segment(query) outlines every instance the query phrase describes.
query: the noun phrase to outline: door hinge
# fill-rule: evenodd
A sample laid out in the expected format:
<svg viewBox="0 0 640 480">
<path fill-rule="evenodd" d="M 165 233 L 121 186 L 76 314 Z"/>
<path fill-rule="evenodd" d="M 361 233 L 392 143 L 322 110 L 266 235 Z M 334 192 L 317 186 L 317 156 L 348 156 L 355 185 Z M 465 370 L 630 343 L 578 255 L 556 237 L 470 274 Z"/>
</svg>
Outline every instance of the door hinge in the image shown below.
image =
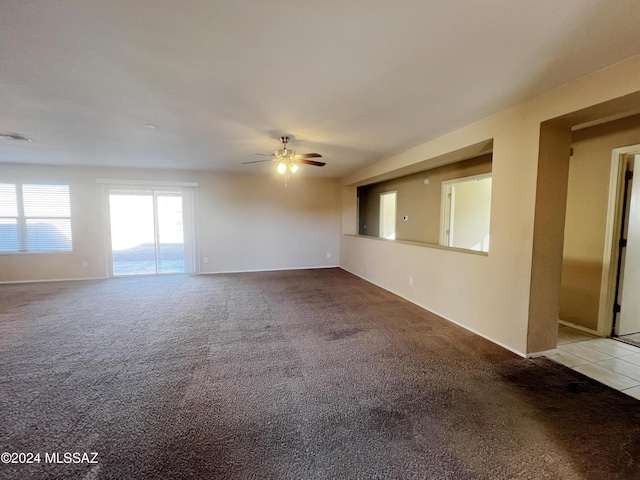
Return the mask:
<svg viewBox="0 0 640 480">
<path fill-rule="evenodd" d="M 620 313 L 621 309 L 621 305 L 617 303 L 615 305 L 614 303 L 613 313 Z"/>
<path fill-rule="evenodd" d="M 572 146 L 570 149 L 570 156 L 571 158 L 574 154 L 574 150 Z"/>
<path fill-rule="evenodd" d="M 620 239 L 619 242 L 619 248 L 623 248 L 627 247 L 627 239 Z"/>
<path fill-rule="evenodd" d="M 625 172 L 625 179 L 628 180 L 632 180 L 633 178 L 633 171 L 629 170 Z"/>
</svg>

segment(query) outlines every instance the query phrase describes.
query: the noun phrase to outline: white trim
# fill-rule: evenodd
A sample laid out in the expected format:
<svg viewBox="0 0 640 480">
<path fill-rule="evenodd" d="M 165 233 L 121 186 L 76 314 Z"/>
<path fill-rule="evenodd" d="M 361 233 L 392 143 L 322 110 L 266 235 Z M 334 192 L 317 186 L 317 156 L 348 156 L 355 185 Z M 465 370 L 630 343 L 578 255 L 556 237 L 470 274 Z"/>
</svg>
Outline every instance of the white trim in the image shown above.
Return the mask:
<svg viewBox="0 0 640 480">
<path fill-rule="evenodd" d="M 103 185 L 101 194 L 102 208 L 102 220 L 103 224 L 104 240 L 103 244 L 105 249 L 104 262 L 105 273 L 108 278 L 113 278 L 113 256 L 112 251 L 111 228 L 109 196 L 109 185 Z"/>
<path fill-rule="evenodd" d="M 196 182 L 166 181 L 159 181 L 137 180 L 115 179 L 96 179 L 97 184 L 117 185 L 138 186 L 160 186 L 183 187 L 198 187 L 200 183 Z"/>
<path fill-rule="evenodd" d="M 449 247 L 449 240 L 450 236 L 448 231 L 448 227 L 451 222 L 451 203 L 449 199 L 449 193 L 452 186 L 444 181 L 441 184 L 440 218 L 441 219 L 440 226 L 440 236 L 439 245 Z"/>
<path fill-rule="evenodd" d="M 366 278 L 341 266 L 340 268 L 366 281 L 400 297 L 409 302 L 423 309 L 463 328 L 489 341 L 523 358 L 529 358 L 530 355 L 534 355 L 536 353 L 529 354 L 525 354 L 488 336 L 470 327 L 460 323 L 437 312 L 425 306 L 381 285 Z"/>
<path fill-rule="evenodd" d="M 32 283 L 55 282 L 73 281 L 90 280 L 105 280 L 110 278 L 105 276 L 106 277 L 81 277 L 67 278 L 45 279 L 24 280 L 10 281 L 0 281 L 0 285 L 7 284 L 17 284 Z"/>
<path fill-rule="evenodd" d="M 283 271 L 320 269 L 343 268 L 338 265 L 331 265 L 327 266 L 315 266 L 301 267 L 279 268 L 262 269 L 240 270 L 214 271 L 204 272 L 200 272 L 196 275 L 213 275 L 218 274 L 241 273 L 253 273 L 262 272 Z"/>
<path fill-rule="evenodd" d="M 552 349 L 533 353 L 529 354 L 527 354 L 526 358 L 531 359 L 543 357 L 548 357 L 553 356 L 559 354 L 559 350 L 556 348 L 557 349 Z"/>
</svg>

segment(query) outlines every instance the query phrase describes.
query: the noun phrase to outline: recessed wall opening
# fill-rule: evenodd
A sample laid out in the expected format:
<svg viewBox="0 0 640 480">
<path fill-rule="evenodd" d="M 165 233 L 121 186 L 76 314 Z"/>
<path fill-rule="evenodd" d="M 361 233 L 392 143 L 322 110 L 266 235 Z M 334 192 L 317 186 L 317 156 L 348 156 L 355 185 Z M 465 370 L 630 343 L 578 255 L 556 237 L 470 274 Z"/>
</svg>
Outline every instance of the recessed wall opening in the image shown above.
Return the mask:
<svg viewBox="0 0 640 480">
<path fill-rule="evenodd" d="M 562 324 L 600 336 L 635 334 L 632 321 L 622 322 L 621 310 L 628 312 L 634 308 L 632 298 L 624 295 L 625 269 L 627 274 L 627 295 L 631 284 L 630 275 L 640 266 L 634 256 L 635 246 L 633 240 L 628 238 L 629 229 L 633 231 L 639 221 L 638 215 L 632 213 L 631 196 L 634 182 L 638 185 L 636 153 L 640 153 L 640 114 L 572 132 L 572 155 L 569 162 L 569 172 L 560 297 L 559 319 Z M 626 179 L 626 171 L 634 171 L 636 179 Z M 631 255 L 627 259 L 628 247 L 627 239 L 631 242 Z"/>
<path fill-rule="evenodd" d="M 527 336 L 527 352 L 544 352 L 557 347 L 558 323 L 567 322 L 567 300 L 571 297 L 574 306 L 586 299 L 585 284 L 575 283 L 587 277 L 591 285 L 599 283 L 601 287 L 595 289 L 601 297 L 595 302 L 598 306 L 597 330 L 579 325 L 575 319 L 568 321 L 577 327 L 602 336 L 610 335 L 611 319 L 607 328 L 600 319 L 613 316 L 613 296 L 611 292 L 611 266 L 615 261 L 615 248 L 612 248 L 613 236 L 601 230 L 597 233 L 587 233 L 585 226 L 599 222 L 612 230 L 606 212 L 617 205 L 618 198 L 610 187 L 616 184 L 618 172 L 613 172 L 611 159 L 620 158 L 611 153 L 623 138 L 627 146 L 632 142 L 629 135 L 638 135 L 638 127 L 622 128 L 625 133 L 619 132 L 620 122 L 637 122 L 640 94 L 634 93 L 543 122 L 540 126 L 533 236 Z M 603 162 L 598 168 L 582 170 L 576 160 L 586 154 Z M 589 261 L 586 252 L 593 247 L 600 252 L 594 262 Z M 600 271 L 600 275 L 582 275 L 585 270 Z"/>
<path fill-rule="evenodd" d="M 424 244 L 487 252 L 489 247 L 489 234 L 491 194 L 492 153 L 482 155 L 388 180 L 358 187 L 358 234 L 368 236 Z"/>
</svg>

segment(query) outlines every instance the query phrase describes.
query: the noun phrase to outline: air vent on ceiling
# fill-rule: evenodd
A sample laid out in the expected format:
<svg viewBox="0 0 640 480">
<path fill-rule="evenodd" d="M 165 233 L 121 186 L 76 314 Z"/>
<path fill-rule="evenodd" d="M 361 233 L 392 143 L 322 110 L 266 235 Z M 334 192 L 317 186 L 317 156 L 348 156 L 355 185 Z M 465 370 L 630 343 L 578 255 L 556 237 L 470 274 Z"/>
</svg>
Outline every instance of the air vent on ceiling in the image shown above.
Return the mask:
<svg viewBox="0 0 640 480">
<path fill-rule="evenodd" d="M 0 139 L 12 140 L 21 141 L 33 142 L 33 140 L 22 135 L 14 133 L 4 132 L 0 132 Z"/>
</svg>

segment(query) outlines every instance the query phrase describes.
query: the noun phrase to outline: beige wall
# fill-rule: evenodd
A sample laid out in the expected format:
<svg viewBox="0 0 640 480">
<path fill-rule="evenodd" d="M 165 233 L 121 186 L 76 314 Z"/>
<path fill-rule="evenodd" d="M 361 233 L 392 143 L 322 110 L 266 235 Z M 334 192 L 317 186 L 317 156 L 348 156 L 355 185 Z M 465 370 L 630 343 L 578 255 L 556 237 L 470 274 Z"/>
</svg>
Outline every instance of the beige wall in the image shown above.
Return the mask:
<svg viewBox="0 0 640 480">
<path fill-rule="evenodd" d="M 439 244 L 442 181 L 484 173 L 491 172 L 491 156 L 490 154 L 395 179 L 361 187 L 359 191 L 359 232 L 364 235 L 379 236 L 379 212 L 380 194 L 387 191 L 397 191 L 396 239 L 417 242 Z M 430 184 L 424 185 L 424 178 L 429 178 Z M 408 221 L 403 220 L 404 215 L 408 216 Z"/>
<path fill-rule="evenodd" d="M 341 243 L 341 265 L 348 270 L 523 355 L 555 348 L 556 344 L 565 205 L 571 126 L 618 113 L 640 109 L 640 55 L 560 88 L 549 92 L 363 169 L 343 179 L 345 197 L 355 196 L 357 186 L 370 183 L 372 179 L 433 161 L 433 168 L 448 153 L 493 139 L 491 234 L 491 248 L 488 256 L 394 242 L 385 242 L 369 237 L 344 234 Z M 353 233 L 356 222 L 355 202 L 344 202 L 343 233 Z M 542 135 L 542 123 L 557 118 Z M 409 276 L 414 279 L 412 287 L 408 282 Z"/>
<path fill-rule="evenodd" d="M 572 139 L 573 155 L 570 162 L 561 293 L 560 300 L 560 319 L 597 331 L 604 248 L 612 152 L 614 148 L 640 144 L 640 115 L 573 132 Z"/>
<path fill-rule="evenodd" d="M 281 177 L 269 177 L 226 175 L 202 172 L 62 167 L 2 164 L 0 168 L 0 181 L 11 183 L 69 183 L 70 189 L 72 218 L 73 252 L 53 254 L 37 253 L 0 254 L 0 282 L 86 278 L 102 278 L 108 275 L 107 252 L 109 244 L 103 186 L 95 183 L 97 178 L 151 181 L 187 181 L 200 183 L 197 192 L 197 244 L 199 248 L 200 272 L 212 272 L 333 266 L 339 263 L 340 199 L 340 183 L 336 180 L 307 178 L 298 175 L 285 188 Z M 206 256 L 210 260 L 206 264 L 201 261 Z M 81 266 L 86 259 L 88 267 Z"/>
<path fill-rule="evenodd" d="M 337 179 L 306 178 L 301 175 L 289 180 L 287 188 L 283 184 L 282 177 L 236 176 L 223 176 L 212 174 L 203 174 L 199 196 L 200 206 L 200 246 L 201 256 L 209 256 L 209 265 L 200 264 L 203 272 L 297 268 L 331 266 L 339 265 L 340 199 L 340 185 Z"/>
</svg>

